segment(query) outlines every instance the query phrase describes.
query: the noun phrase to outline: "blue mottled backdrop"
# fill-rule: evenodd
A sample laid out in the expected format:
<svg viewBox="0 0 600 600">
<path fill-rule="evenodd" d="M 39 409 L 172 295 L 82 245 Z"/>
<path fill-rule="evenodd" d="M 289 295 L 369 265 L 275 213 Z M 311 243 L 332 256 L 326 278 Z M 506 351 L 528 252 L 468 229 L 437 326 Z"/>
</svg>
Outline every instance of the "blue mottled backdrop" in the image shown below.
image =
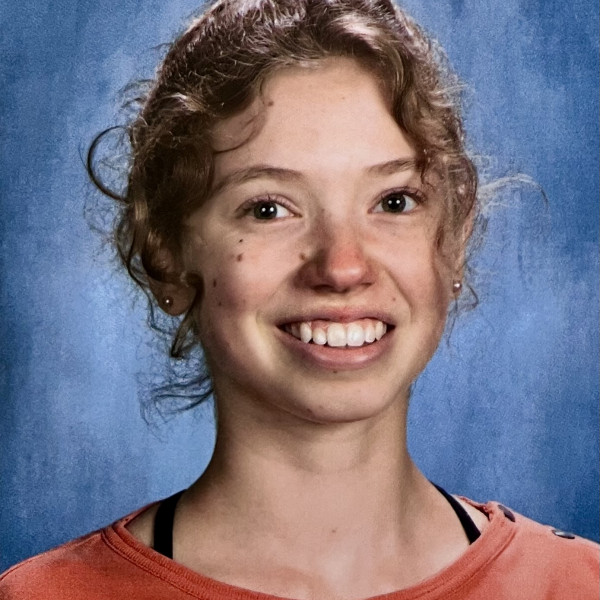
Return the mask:
<svg viewBox="0 0 600 600">
<path fill-rule="evenodd" d="M 213 423 L 207 410 L 148 427 L 139 415 L 140 374 L 160 369 L 145 322 L 145 304 L 136 297 L 84 215 L 84 206 L 94 206 L 80 156 L 96 132 L 116 121 L 118 91 L 131 80 L 149 75 L 159 53 L 155 47 L 172 38 L 195 8 L 195 0 L 21 0 L 0 0 L 0 168 L 1 246 L 0 568 L 105 524 L 139 506 L 189 484 L 207 464 L 213 443 Z M 410 444 L 413 455 L 429 477 L 453 491 L 483 500 L 493 497 L 533 518 L 598 539 L 598 3 L 591 0 L 438 0 L 407 0 L 406 7 L 440 40 L 466 84 L 466 118 L 471 141 L 488 180 L 508 173 L 526 173 L 542 186 L 550 200 L 547 207 L 533 186 L 499 195 L 490 222 L 487 241 L 476 261 L 481 306 L 459 318 L 451 335 L 416 386 L 410 417 Z"/>
</svg>

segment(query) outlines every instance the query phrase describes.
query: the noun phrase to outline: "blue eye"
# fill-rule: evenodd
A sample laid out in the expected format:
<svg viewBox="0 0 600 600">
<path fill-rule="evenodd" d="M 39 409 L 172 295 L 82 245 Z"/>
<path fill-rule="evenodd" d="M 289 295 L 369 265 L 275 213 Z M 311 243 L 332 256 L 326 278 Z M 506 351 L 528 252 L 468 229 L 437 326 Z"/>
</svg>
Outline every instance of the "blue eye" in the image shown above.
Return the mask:
<svg viewBox="0 0 600 600">
<path fill-rule="evenodd" d="M 252 203 L 251 210 L 253 217 L 259 220 L 272 220 L 284 217 L 291 216 L 292 214 L 289 210 L 279 203 L 272 200 L 259 200 Z"/>
<path fill-rule="evenodd" d="M 400 214 L 409 212 L 415 209 L 418 205 L 418 203 L 412 196 L 405 192 L 398 191 L 385 194 L 379 201 L 374 211 L 375 212 L 386 212 L 396 214 Z"/>
</svg>

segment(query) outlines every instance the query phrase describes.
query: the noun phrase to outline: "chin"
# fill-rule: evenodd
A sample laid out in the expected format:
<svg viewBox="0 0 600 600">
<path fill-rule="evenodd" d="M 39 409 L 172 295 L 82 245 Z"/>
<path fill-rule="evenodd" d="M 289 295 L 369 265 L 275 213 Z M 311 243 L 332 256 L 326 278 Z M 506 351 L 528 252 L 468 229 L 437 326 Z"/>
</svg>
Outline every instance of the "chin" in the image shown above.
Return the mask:
<svg viewBox="0 0 600 600">
<path fill-rule="evenodd" d="M 404 393 L 387 393 L 373 388 L 357 390 L 355 386 L 342 385 L 328 385 L 326 390 L 318 395 L 312 394 L 308 397 L 304 394 L 299 394 L 295 398 L 288 393 L 286 406 L 281 408 L 293 416 L 311 423 L 326 425 L 331 424 L 357 423 L 363 421 L 376 420 L 382 416 L 398 410 L 405 412 L 408 404 L 408 387 Z"/>
</svg>

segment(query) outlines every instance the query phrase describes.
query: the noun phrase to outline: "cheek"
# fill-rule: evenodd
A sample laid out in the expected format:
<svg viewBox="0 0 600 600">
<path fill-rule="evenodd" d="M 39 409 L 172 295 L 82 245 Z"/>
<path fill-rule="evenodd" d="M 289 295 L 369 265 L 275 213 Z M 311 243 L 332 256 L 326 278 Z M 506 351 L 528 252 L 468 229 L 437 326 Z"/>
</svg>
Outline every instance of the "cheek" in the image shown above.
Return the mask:
<svg viewBox="0 0 600 600">
<path fill-rule="evenodd" d="M 203 279 L 209 284 L 205 286 L 205 294 L 198 310 L 198 319 L 200 330 L 213 329 L 216 323 L 220 323 L 219 329 L 222 329 L 224 319 L 230 327 L 239 326 L 246 319 L 251 318 L 267 306 L 269 298 L 276 294 L 286 276 L 273 254 L 264 248 L 255 248 L 241 240 L 234 245 L 213 246 L 215 250 L 205 254 L 197 261 L 198 269 L 202 271 Z"/>
<path fill-rule="evenodd" d="M 435 248 L 421 246 L 418 250 L 414 248 L 410 255 L 405 255 L 405 259 L 398 262 L 397 271 L 397 283 L 400 291 L 399 295 L 404 304 L 406 322 L 415 325 L 413 342 L 423 347 L 423 351 L 429 353 L 435 348 L 444 329 L 451 295 L 451 276 L 447 264 L 440 258 L 439 254 Z"/>
<path fill-rule="evenodd" d="M 244 310 L 249 301 L 249 297 L 255 288 L 246 281 L 245 268 L 249 262 L 247 254 L 241 248 L 224 252 L 214 252 L 201 262 L 204 277 L 212 282 L 207 288 L 199 309 L 201 315 L 205 315 L 209 321 L 215 314 L 233 310 Z"/>
<path fill-rule="evenodd" d="M 444 259 L 437 247 L 431 233 L 427 231 L 426 233 L 418 232 L 401 240 L 397 240 L 393 255 L 394 267 L 400 285 L 407 297 L 412 299 L 421 306 L 440 306 L 445 308 L 450 298 L 451 286 L 451 274 L 448 261 Z"/>
</svg>

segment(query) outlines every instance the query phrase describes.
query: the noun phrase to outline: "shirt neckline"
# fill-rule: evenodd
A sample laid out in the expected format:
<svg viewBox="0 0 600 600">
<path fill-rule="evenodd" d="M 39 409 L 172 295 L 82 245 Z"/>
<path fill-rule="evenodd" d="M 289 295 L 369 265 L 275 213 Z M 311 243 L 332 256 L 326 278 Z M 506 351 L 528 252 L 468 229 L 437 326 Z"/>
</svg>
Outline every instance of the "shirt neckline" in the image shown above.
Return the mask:
<svg viewBox="0 0 600 600">
<path fill-rule="evenodd" d="M 389 593 L 372 597 L 364 600 L 431 600 L 444 598 L 456 592 L 472 579 L 485 573 L 485 567 L 503 551 L 515 534 L 519 515 L 514 522 L 510 520 L 496 502 L 490 502 L 483 504 L 461 497 L 466 502 L 486 514 L 489 520 L 480 537 L 454 562 L 430 577 L 410 587 Z M 145 506 L 105 528 L 101 533 L 103 541 L 114 551 L 134 565 L 151 575 L 171 584 L 182 591 L 198 598 L 210 595 L 211 600 L 293 600 L 236 586 L 210 578 L 188 568 L 162 555 L 144 544 L 132 535 L 126 527 L 131 521 L 156 503 Z"/>
</svg>

